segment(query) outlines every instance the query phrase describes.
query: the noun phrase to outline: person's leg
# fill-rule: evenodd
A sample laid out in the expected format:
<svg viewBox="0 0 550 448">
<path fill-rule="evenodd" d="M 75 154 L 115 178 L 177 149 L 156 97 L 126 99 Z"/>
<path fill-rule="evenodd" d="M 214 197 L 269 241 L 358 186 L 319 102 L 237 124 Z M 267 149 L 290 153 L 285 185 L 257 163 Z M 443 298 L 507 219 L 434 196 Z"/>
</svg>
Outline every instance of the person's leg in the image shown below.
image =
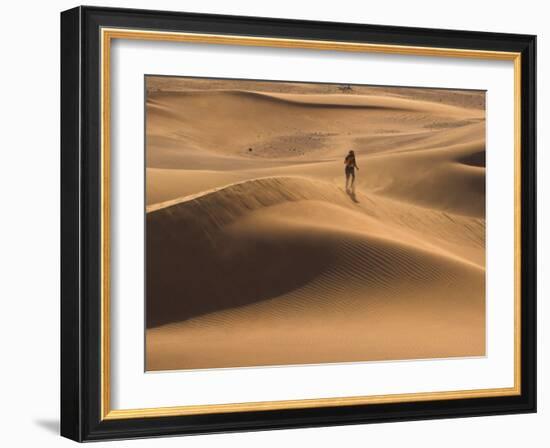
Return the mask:
<svg viewBox="0 0 550 448">
<path fill-rule="evenodd" d="M 346 183 L 346 189 L 347 191 L 349 187 L 347 186 L 349 185 L 350 173 L 348 169 L 346 167 L 345 171 Z"/>
<path fill-rule="evenodd" d="M 353 168 L 350 173 L 351 175 L 351 188 L 354 192 L 355 175 L 355 171 Z"/>
</svg>

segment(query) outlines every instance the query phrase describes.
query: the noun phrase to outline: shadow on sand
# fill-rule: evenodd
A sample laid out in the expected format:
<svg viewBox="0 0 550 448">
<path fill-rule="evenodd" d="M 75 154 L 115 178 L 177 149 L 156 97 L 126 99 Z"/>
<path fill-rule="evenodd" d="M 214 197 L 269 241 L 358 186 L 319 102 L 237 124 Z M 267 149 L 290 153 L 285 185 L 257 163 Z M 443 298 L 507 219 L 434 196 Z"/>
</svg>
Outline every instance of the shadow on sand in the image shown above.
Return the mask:
<svg viewBox="0 0 550 448">
<path fill-rule="evenodd" d="M 352 189 L 346 188 L 346 192 L 349 197 L 350 197 L 352 201 L 356 203 L 360 203 L 356 197 L 355 188 L 350 188 Z"/>
</svg>

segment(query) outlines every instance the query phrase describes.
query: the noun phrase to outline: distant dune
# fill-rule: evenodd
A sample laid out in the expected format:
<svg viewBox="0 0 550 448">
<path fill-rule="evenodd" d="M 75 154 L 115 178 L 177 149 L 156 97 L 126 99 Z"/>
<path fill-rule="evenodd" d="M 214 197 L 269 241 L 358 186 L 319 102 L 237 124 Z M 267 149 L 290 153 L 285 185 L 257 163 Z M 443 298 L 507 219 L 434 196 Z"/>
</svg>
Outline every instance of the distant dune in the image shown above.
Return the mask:
<svg viewBox="0 0 550 448">
<path fill-rule="evenodd" d="M 485 349 L 485 120 L 483 92 L 442 91 L 396 88 L 358 88 L 349 93 L 339 92 L 337 86 L 300 86 L 263 83 L 216 82 L 216 90 L 201 81 L 190 81 L 188 89 L 180 82 L 151 77 L 147 99 L 146 370 L 159 370 L 404 359 L 484 355 Z M 354 194 L 344 191 L 343 157 L 353 147 L 360 168 Z"/>
<path fill-rule="evenodd" d="M 195 157 L 200 160 L 201 154 L 189 154 L 190 150 L 208 151 L 211 158 L 218 154 L 218 159 L 230 156 L 240 156 L 245 160 L 234 161 L 231 169 L 252 167 L 258 158 L 266 159 L 305 158 L 311 161 L 340 154 L 351 145 L 362 151 L 361 139 L 377 134 L 422 132 L 427 129 L 455 122 L 465 125 L 479 121 L 483 114 L 478 110 L 395 97 L 366 96 L 337 94 L 326 95 L 270 94 L 264 93 L 222 90 L 203 92 L 171 92 L 151 93 L 148 97 L 148 138 L 147 166 L 161 168 L 192 168 Z M 215 161 L 208 161 L 212 170 L 218 168 Z M 223 168 L 223 159 L 218 161 Z"/>
</svg>

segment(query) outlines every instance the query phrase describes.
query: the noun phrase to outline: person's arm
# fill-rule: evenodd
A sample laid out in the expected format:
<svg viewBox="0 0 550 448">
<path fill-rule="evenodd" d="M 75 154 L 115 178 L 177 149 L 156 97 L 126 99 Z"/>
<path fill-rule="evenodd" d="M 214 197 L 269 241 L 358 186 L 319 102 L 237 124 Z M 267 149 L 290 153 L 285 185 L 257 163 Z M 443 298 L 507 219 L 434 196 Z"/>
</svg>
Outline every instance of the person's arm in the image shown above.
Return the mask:
<svg viewBox="0 0 550 448">
<path fill-rule="evenodd" d="M 356 162 L 356 159 L 354 159 L 354 165 L 357 170 L 359 170 L 359 168 Z"/>
</svg>

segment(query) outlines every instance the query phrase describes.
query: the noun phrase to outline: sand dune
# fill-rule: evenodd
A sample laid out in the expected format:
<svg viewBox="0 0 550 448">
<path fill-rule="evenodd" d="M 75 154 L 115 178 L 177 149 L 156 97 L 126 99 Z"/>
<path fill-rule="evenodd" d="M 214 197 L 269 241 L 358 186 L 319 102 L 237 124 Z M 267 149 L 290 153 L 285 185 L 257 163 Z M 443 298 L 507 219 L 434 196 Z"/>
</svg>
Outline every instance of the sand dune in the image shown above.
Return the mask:
<svg viewBox="0 0 550 448">
<path fill-rule="evenodd" d="M 149 76 L 147 80 L 147 89 L 149 93 L 206 91 L 221 90 L 239 90 L 272 93 L 321 94 L 342 94 L 342 87 L 346 87 L 346 95 L 381 95 L 388 97 L 406 98 L 412 100 L 429 101 L 473 109 L 484 110 L 485 106 L 485 97 L 482 92 L 477 91 L 446 89 L 429 89 L 417 87 L 406 87 L 359 85 L 345 85 L 329 83 L 271 82 L 272 81 L 216 79 L 212 78 L 159 77 Z"/>
<path fill-rule="evenodd" d="M 246 181 L 191 197 L 150 207 L 147 216 L 148 294 L 156 294 L 153 307 L 147 310 L 148 370 L 161 370 L 172 368 L 206 368 L 218 365 L 237 366 L 271 364 L 281 361 L 336 362 L 346 360 L 412 358 L 476 354 L 482 347 L 484 297 L 484 269 L 465 257 L 461 257 L 418 238 L 422 231 L 418 223 L 412 228 L 391 219 L 392 212 L 402 217 L 395 204 L 361 194 L 353 199 L 332 184 L 309 179 L 289 177 Z M 410 326 L 446 327 L 441 337 L 428 343 L 424 334 L 410 334 Z M 470 247 L 471 252 L 480 251 L 480 239 L 464 235 L 461 245 Z M 195 341 L 209 348 L 195 357 L 183 347 Z M 236 347 L 248 331 L 254 334 L 254 342 L 235 352 L 227 346 Z M 346 319 L 353 321 L 339 337 L 345 339 L 336 344 L 330 341 Z M 263 362 L 257 348 L 268 342 L 274 346 Z M 401 329 L 399 335 L 388 339 L 381 331 L 389 326 Z M 347 345 L 353 338 L 363 341 L 358 345 Z M 442 223 L 440 231 L 451 233 Z M 472 346 L 469 337 L 479 340 Z M 464 331 L 470 334 L 466 341 Z"/>
<path fill-rule="evenodd" d="M 189 152 L 194 151 L 195 155 L 211 159 L 219 155 L 221 164 L 228 155 L 241 157 L 241 166 L 236 163 L 231 168 L 249 168 L 253 159 L 280 159 L 297 158 L 315 160 L 341 154 L 349 146 L 361 146 L 362 140 L 378 134 L 412 132 L 422 132 L 431 127 L 459 123 L 464 126 L 482 119 L 483 114 L 478 110 L 402 98 L 377 96 L 272 94 L 236 91 L 214 91 L 210 92 L 163 92 L 150 94 L 147 103 L 148 142 L 147 163 L 149 167 L 194 169 L 194 164 L 189 159 Z M 210 168 L 217 169 L 215 160 L 209 160 Z"/>
<path fill-rule="evenodd" d="M 471 163 L 480 153 L 484 154 L 484 144 L 482 140 L 470 143 L 455 145 L 442 148 L 395 154 L 385 154 L 369 158 L 366 163 L 367 176 L 362 176 L 359 184 L 363 187 L 393 197 L 438 209 L 471 216 L 484 217 L 485 213 L 485 167 L 476 166 Z"/>
<path fill-rule="evenodd" d="M 467 356 L 479 356 L 485 353 L 485 104 L 483 92 L 338 85 L 162 78 L 150 77 L 148 83 L 146 130 L 147 158 L 146 281 L 146 370 L 160 370 Z M 343 156 L 353 147 L 360 167 L 354 194 L 344 192 Z"/>
<path fill-rule="evenodd" d="M 467 162 L 476 154 L 484 154 L 485 128 L 483 111 L 399 97 L 384 97 L 373 95 L 306 95 L 233 91 L 162 92 L 151 94 L 148 103 L 147 162 L 150 187 L 147 200 L 148 205 L 237 180 L 251 179 L 268 175 L 290 174 L 342 181 L 342 155 L 350 148 L 355 148 L 362 171 L 358 180 L 358 187 L 371 192 L 384 193 L 390 197 L 445 211 L 479 217 L 483 215 L 485 207 L 484 170 L 464 169 L 461 165 L 484 167 Z M 158 168 L 169 168 L 164 179 L 160 181 Z M 324 105 L 311 110 L 311 104 Z M 208 112 L 209 120 L 202 119 Z"/>
</svg>

